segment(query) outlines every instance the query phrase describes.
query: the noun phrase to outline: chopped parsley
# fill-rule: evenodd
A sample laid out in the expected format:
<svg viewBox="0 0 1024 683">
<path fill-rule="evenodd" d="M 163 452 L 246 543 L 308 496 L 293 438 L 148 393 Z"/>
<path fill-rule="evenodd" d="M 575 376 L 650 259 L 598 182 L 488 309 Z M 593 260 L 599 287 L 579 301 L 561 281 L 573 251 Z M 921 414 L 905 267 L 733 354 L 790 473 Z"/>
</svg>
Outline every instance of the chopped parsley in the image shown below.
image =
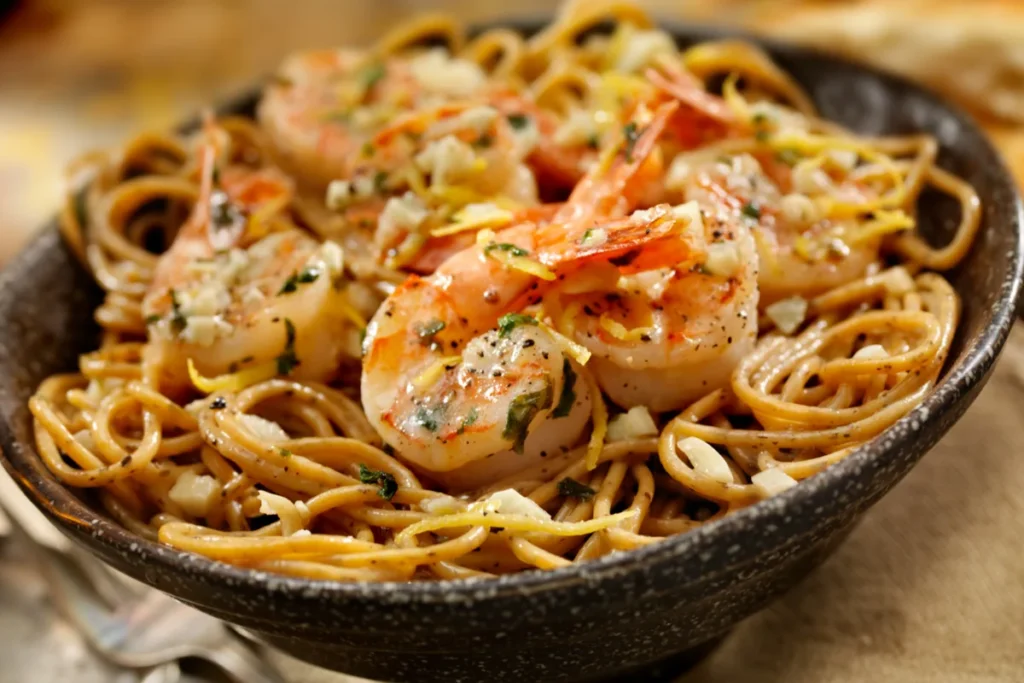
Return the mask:
<svg viewBox="0 0 1024 683">
<path fill-rule="evenodd" d="M 765 142 L 770 139 L 770 132 L 766 130 L 760 129 L 755 132 L 755 139 L 759 142 Z"/>
<path fill-rule="evenodd" d="M 630 122 L 623 127 L 623 134 L 625 139 L 624 150 L 624 156 L 627 162 L 633 162 L 633 156 L 634 148 L 642 132 L 634 122 Z"/>
<path fill-rule="evenodd" d="M 306 267 L 301 271 L 292 274 L 284 283 L 278 293 L 278 295 L 295 292 L 300 284 L 306 284 L 314 282 L 320 276 L 320 271 L 314 268 Z"/>
<path fill-rule="evenodd" d="M 742 214 L 747 217 L 755 220 L 759 220 L 761 216 L 761 209 L 757 205 L 752 202 L 749 202 L 743 206 L 741 210 Z"/>
<path fill-rule="evenodd" d="M 431 408 L 424 407 L 422 406 L 418 407 L 413 417 L 413 421 L 427 430 L 431 432 L 436 432 L 440 426 L 440 422 L 444 409 L 444 404 Z"/>
<path fill-rule="evenodd" d="M 512 128 L 518 131 L 522 130 L 528 126 L 531 121 L 527 115 L 520 113 L 516 113 L 507 115 L 507 119 Z"/>
<path fill-rule="evenodd" d="M 429 347 L 434 347 L 437 343 L 435 338 L 438 333 L 445 329 L 446 323 L 439 319 L 435 318 L 423 323 L 417 323 L 414 328 L 417 336 L 422 344 Z"/>
<path fill-rule="evenodd" d="M 227 194 L 222 191 L 218 190 L 211 193 L 210 202 L 210 216 L 212 225 L 218 230 L 234 227 L 245 220 L 240 209 L 232 203 Z"/>
<path fill-rule="evenodd" d="M 492 146 L 494 141 L 494 137 L 486 133 L 481 135 L 473 142 L 473 146 L 479 148 L 488 148 Z"/>
<path fill-rule="evenodd" d="M 471 407 L 457 431 L 459 435 L 463 434 L 467 428 L 475 424 L 478 419 L 478 413 L 476 407 Z"/>
<path fill-rule="evenodd" d="M 566 477 L 558 482 L 557 488 L 559 495 L 575 498 L 582 501 L 590 500 L 597 493 L 594 489 L 571 478 Z"/>
<path fill-rule="evenodd" d="M 284 350 L 276 359 L 277 367 L 277 371 L 279 375 L 289 375 L 295 367 L 301 364 L 295 352 L 296 331 L 294 325 L 290 319 L 285 318 L 284 322 L 286 334 L 286 342 Z"/>
<path fill-rule="evenodd" d="M 162 316 L 158 314 L 153 314 L 145 317 L 144 321 L 147 326 L 157 323 L 161 320 Z"/>
<path fill-rule="evenodd" d="M 584 233 L 580 240 L 580 244 L 585 244 L 591 237 L 593 233 L 593 229 L 588 229 Z"/>
<path fill-rule="evenodd" d="M 563 385 L 559 401 L 552 414 L 556 418 L 567 417 L 570 413 L 573 405 L 576 399 L 576 394 L 574 389 L 577 376 L 569 359 L 564 357 L 563 368 Z"/>
<path fill-rule="evenodd" d="M 377 171 L 374 177 L 373 182 L 375 191 L 379 194 L 383 194 L 385 190 L 385 186 L 388 179 L 388 174 L 384 171 Z"/>
<path fill-rule="evenodd" d="M 394 476 L 390 473 L 371 469 L 364 464 L 359 463 L 359 479 L 361 483 L 371 485 L 378 485 L 377 495 L 383 499 L 390 501 L 398 491 L 398 485 Z"/>
<path fill-rule="evenodd" d="M 375 153 L 375 148 L 372 142 L 366 141 L 362 147 L 361 152 L 363 156 L 368 157 L 372 157 Z"/>
<path fill-rule="evenodd" d="M 170 325 L 173 332 L 180 334 L 185 328 L 187 324 L 186 318 L 181 309 L 181 304 L 176 290 L 172 288 L 169 293 L 171 298 L 172 308 L 171 320 Z"/>
<path fill-rule="evenodd" d="M 291 451 L 285 448 L 279 448 L 278 450 L 280 455 L 284 457 L 289 457 L 293 454 L 292 453 Z"/>
<path fill-rule="evenodd" d="M 593 133 L 588 137 L 586 141 L 586 145 L 591 149 L 595 150 L 599 149 L 600 143 L 600 138 L 597 133 Z"/>
<path fill-rule="evenodd" d="M 494 251 L 499 251 L 508 253 L 513 256 L 518 257 L 522 257 L 530 255 L 528 251 L 510 243 L 491 243 L 484 247 L 484 254 L 487 255 Z"/>
<path fill-rule="evenodd" d="M 543 390 L 520 395 L 513 399 L 508 410 L 506 422 L 502 437 L 513 442 L 512 449 L 518 453 L 522 453 L 530 424 L 540 411 L 549 408 L 552 402 L 552 391 L 549 383 Z"/>
<path fill-rule="evenodd" d="M 384 63 L 376 62 L 364 68 L 359 77 L 365 89 L 370 90 L 380 81 L 385 77 L 386 71 Z"/>
<path fill-rule="evenodd" d="M 529 315 L 518 313 L 508 313 L 499 318 L 498 324 L 499 338 L 505 338 L 517 327 L 523 325 L 538 325 L 537 320 L 533 317 Z"/>
</svg>

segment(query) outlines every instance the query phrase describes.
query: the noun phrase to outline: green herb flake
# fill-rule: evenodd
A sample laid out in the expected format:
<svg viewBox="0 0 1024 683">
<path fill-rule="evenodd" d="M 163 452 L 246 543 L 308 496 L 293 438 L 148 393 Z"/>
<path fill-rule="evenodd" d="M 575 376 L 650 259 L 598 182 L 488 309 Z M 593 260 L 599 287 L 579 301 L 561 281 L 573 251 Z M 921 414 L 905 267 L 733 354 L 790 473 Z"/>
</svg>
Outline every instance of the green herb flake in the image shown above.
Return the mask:
<svg viewBox="0 0 1024 683">
<path fill-rule="evenodd" d="M 593 229 L 587 229 L 582 236 L 580 240 L 580 244 L 585 244 L 591 237 L 593 233 Z"/>
<path fill-rule="evenodd" d="M 279 375 L 289 375 L 295 367 L 301 364 L 295 352 L 296 331 L 293 322 L 289 319 L 285 317 L 284 322 L 286 334 L 286 342 L 284 350 L 276 359 L 277 367 L 277 371 Z"/>
<path fill-rule="evenodd" d="M 445 329 L 446 323 L 439 319 L 435 318 L 423 323 L 417 323 L 414 327 L 417 336 L 422 344 L 426 346 L 431 346 L 436 343 L 435 336 L 440 332 Z"/>
<path fill-rule="evenodd" d="M 162 319 L 162 316 L 158 314 L 147 315 L 144 321 L 147 326 L 154 324 L 158 322 Z"/>
<path fill-rule="evenodd" d="M 561 394 L 557 405 L 552 414 L 556 418 L 560 418 L 567 417 L 570 413 L 576 399 L 576 394 L 574 390 L 577 376 L 569 359 L 564 357 L 563 368 L 563 384 Z"/>
<path fill-rule="evenodd" d="M 359 77 L 365 89 L 370 90 L 386 76 L 386 69 L 383 63 L 377 62 L 364 68 Z"/>
<path fill-rule="evenodd" d="M 225 192 L 218 190 L 211 193 L 209 202 L 211 223 L 215 229 L 226 229 L 232 227 L 245 220 L 240 209 L 233 203 Z M 215 185 L 218 181 L 214 180 Z"/>
<path fill-rule="evenodd" d="M 771 136 L 770 132 L 766 130 L 761 129 L 756 131 L 754 136 L 756 141 L 761 142 L 765 142 L 769 140 Z"/>
<path fill-rule="evenodd" d="M 516 257 L 522 257 L 530 255 L 528 251 L 510 243 L 491 243 L 484 247 L 484 254 L 487 255 L 494 251 L 499 251 L 504 252 Z"/>
<path fill-rule="evenodd" d="M 549 383 L 542 390 L 520 395 L 513 399 L 508 410 L 506 424 L 501 437 L 512 442 L 512 449 L 518 453 L 522 453 L 530 424 L 539 412 L 550 407 L 552 402 L 552 391 Z"/>
<path fill-rule="evenodd" d="M 187 324 L 186 318 L 181 308 L 181 304 L 176 290 L 172 288 L 169 293 L 171 298 L 172 308 L 171 321 L 170 325 L 173 332 L 180 334 L 185 328 Z"/>
<path fill-rule="evenodd" d="M 587 147 L 593 150 L 599 149 L 600 143 L 600 138 L 597 133 L 593 133 L 587 138 L 586 143 Z"/>
<path fill-rule="evenodd" d="M 633 162 L 633 154 L 635 146 L 642 133 L 635 122 L 630 122 L 624 126 L 623 130 L 624 140 L 624 156 L 627 162 Z"/>
<path fill-rule="evenodd" d="M 388 173 L 382 170 L 376 172 L 373 181 L 375 192 L 378 194 L 383 194 L 386 189 L 386 184 L 388 180 Z"/>
<path fill-rule="evenodd" d="M 277 294 L 280 295 L 295 292 L 300 284 L 307 284 L 315 281 L 320 276 L 320 271 L 314 268 L 307 267 L 302 270 L 288 277 Z"/>
<path fill-rule="evenodd" d="M 289 457 L 293 454 L 292 453 L 291 451 L 285 448 L 279 448 L 278 450 L 280 455 L 284 457 Z"/>
<path fill-rule="evenodd" d="M 506 338 L 517 327 L 524 325 L 538 325 L 537 319 L 529 315 L 518 313 L 508 313 L 500 317 L 498 323 L 499 338 Z"/>
<path fill-rule="evenodd" d="M 559 481 L 557 488 L 559 495 L 566 497 L 570 497 L 575 498 L 581 501 L 588 501 L 596 495 L 596 491 L 590 487 L 571 478 L 566 477 Z"/>
<path fill-rule="evenodd" d="M 457 435 L 462 435 L 466 429 L 476 423 L 478 419 L 478 413 L 476 407 L 471 407 L 457 431 Z"/>
<path fill-rule="evenodd" d="M 390 501 L 398 491 L 398 485 L 394 476 L 387 472 L 375 470 L 368 467 L 365 464 L 359 463 L 359 479 L 361 483 L 371 485 L 378 485 L 377 495 L 383 499 Z"/>
<path fill-rule="evenodd" d="M 752 202 L 749 202 L 743 206 L 741 210 L 742 214 L 747 217 L 755 220 L 759 220 L 761 216 L 761 209 L 757 205 Z"/>
<path fill-rule="evenodd" d="M 520 131 L 527 127 L 530 123 L 530 119 L 527 115 L 520 113 L 516 113 L 507 115 L 507 120 L 513 129 Z"/>
<path fill-rule="evenodd" d="M 362 156 L 367 157 L 372 157 L 375 153 L 375 147 L 372 142 L 367 141 L 363 145 L 361 149 Z"/>
<path fill-rule="evenodd" d="M 494 141 L 494 137 L 486 133 L 480 135 L 473 143 L 473 147 L 484 149 L 489 148 L 493 145 Z"/>
<path fill-rule="evenodd" d="M 444 410 L 443 406 L 439 406 L 432 408 L 422 407 L 418 407 L 413 417 L 413 421 L 421 426 L 429 432 L 436 432 L 440 426 L 440 421 Z"/>
</svg>

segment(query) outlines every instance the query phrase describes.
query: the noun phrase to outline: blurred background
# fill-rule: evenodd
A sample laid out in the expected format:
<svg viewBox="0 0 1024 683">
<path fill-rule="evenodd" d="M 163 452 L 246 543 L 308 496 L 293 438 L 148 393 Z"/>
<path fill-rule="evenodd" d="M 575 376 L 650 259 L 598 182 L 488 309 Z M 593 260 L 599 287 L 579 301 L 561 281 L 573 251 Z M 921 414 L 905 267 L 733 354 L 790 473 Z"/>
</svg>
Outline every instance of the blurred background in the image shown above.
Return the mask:
<svg viewBox="0 0 1024 683">
<path fill-rule="evenodd" d="M 407 14 L 426 9 L 453 11 L 469 21 L 551 12 L 555 0 L 373 0 L 0 0 L 0 262 L 6 260 L 53 211 L 61 196 L 62 168 L 72 157 L 92 148 L 115 144 L 133 130 L 166 127 L 211 98 L 244 87 L 295 48 L 367 42 Z M 914 76 L 965 104 L 984 120 L 1011 162 L 1020 156 L 1016 123 L 1024 118 L 1024 2 L 1007 0 L 649 0 L 643 4 L 659 16 L 738 26 L 850 54 Z"/>
</svg>

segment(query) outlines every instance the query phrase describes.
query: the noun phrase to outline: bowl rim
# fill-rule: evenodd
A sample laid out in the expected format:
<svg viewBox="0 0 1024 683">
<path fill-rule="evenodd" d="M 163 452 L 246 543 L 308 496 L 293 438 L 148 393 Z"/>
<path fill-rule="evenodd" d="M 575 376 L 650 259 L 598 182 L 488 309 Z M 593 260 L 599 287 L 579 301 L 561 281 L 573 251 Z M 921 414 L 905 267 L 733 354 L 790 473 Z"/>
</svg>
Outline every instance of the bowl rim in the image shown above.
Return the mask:
<svg viewBox="0 0 1024 683">
<path fill-rule="evenodd" d="M 681 42 L 726 37 L 742 38 L 789 59 L 813 59 L 826 68 L 853 69 L 870 74 L 890 88 L 906 91 L 951 114 L 963 129 L 981 140 L 979 155 L 994 165 L 993 174 L 1013 203 L 1011 224 L 1001 228 L 1015 232 L 1014 248 L 1007 256 L 1009 275 L 999 286 L 998 304 L 990 308 L 989 318 L 975 337 L 968 339 L 962 361 L 950 368 L 919 406 L 842 460 L 784 492 L 695 529 L 640 548 L 553 570 L 532 570 L 491 578 L 471 578 L 441 581 L 356 583 L 292 577 L 239 567 L 170 547 L 140 537 L 83 503 L 41 465 L 33 443 L 23 444 L 25 450 L 12 458 L 7 452 L 15 442 L 11 426 L 0 420 L 0 461 L 27 495 L 64 530 L 89 534 L 116 553 L 140 555 L 149 568 L 174 573 L 184 571 L 209 584 L 322 601 L 358 600 L 379 605 L 429 605 L 486 601 L 512 596 L 533 595 L 583 583 L 592 584 L 628 574 L 649 564 L 704 552 L 713 546 L 739 541 L 750 524 L 783 526 L 786 515 L 795 507 L 822 505 L 852 473 L 881 462 L 886 455 L 912 443 L 916 430 L 939 421 L 969 390 L 985 380 L 1009 334 L 1024 295 L 1024 207 L 1011 174 L 990 140 L 967 113 L 927 89 L 904 78 L 849 59 L 739 31 L 714 27 L 685 25 L 680 21 L 655 18 L 655 24 Z M 473 25 L 472 32 L 499 26 L 526 33 L 534 32 L 550 20 L 545 17 L 510 17 Z M 34 249 L 51 247 L 44 242 L 59 239 L 51 221 L 8 266 Z M 225 108 L 259 94 L 255 86 L 222 100 Z M 11 273 L 7 268 L 0 277 L 0 290 L 5 290 Z M 950 425 L 940 429 L 940 438 Z"/>
</svg>

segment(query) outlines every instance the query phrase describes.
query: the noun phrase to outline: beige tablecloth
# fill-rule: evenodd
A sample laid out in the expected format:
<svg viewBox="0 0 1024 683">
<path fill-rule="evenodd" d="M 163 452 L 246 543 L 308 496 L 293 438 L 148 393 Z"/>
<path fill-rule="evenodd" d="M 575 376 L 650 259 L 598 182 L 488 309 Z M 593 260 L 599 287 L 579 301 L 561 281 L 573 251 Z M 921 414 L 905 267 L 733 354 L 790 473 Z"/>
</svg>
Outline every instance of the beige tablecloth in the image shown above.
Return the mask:
<svg viewBox="0 0 1024 683">
<path fill-rule="evenodd" d="M 1024 329 L 1017 329 L 989 387 L 948 437 L 888 496 L 870 512 L 835 556 L 789 595 L 736 629 L 714 654 L 683 679 L 688 683 L 807 683 L 1024 681 L 1024 453 Z M 59 167 L 73 154 L 98 143 L 112 143 L 140 127 L 165 125 L 212 94 L 270 68 L 286 51 L 303 46 L 364 41 L 416 7 L 456 8 L 469 19 L 494 17 L 511 10 L 496 0 L 387 0 L 373 4 L 357 0 L 305 0 L 282 13 L 278 0 L 89 1 L 48 0 L 46 13 L 19 18 L 18 32 L 0 32 L 0 262 L 20 244 L 37 220 L 49 214 L 59 196 Z M 6 591 L 20 599 L 9 602 L 0 593 L 0 681 L 4 681 L 4 662 L 23 646 L 27 631 L 10 610 L 28 608 L 21 591 Z M 294 683 L 339 683 L 352 680 L 283 661 Z M 664 15 L 679 11 L 686 0 L 658 0 L 648 3 Z M 519 0 L 516 12 L 535 12 L 553 4 L 547 0 Z M 46 631 L 54 643 L 74 640 L 69 628 Z M 13 569 L 0 573 L 0 583 L 24 574 Z M 63 656 L 56 645 L 49 650 L 53 659 Z M 56 671 L 82 670 L 82 663 Z M 78 680 L 108 680 L 104 674 Z"/>
</svg>

